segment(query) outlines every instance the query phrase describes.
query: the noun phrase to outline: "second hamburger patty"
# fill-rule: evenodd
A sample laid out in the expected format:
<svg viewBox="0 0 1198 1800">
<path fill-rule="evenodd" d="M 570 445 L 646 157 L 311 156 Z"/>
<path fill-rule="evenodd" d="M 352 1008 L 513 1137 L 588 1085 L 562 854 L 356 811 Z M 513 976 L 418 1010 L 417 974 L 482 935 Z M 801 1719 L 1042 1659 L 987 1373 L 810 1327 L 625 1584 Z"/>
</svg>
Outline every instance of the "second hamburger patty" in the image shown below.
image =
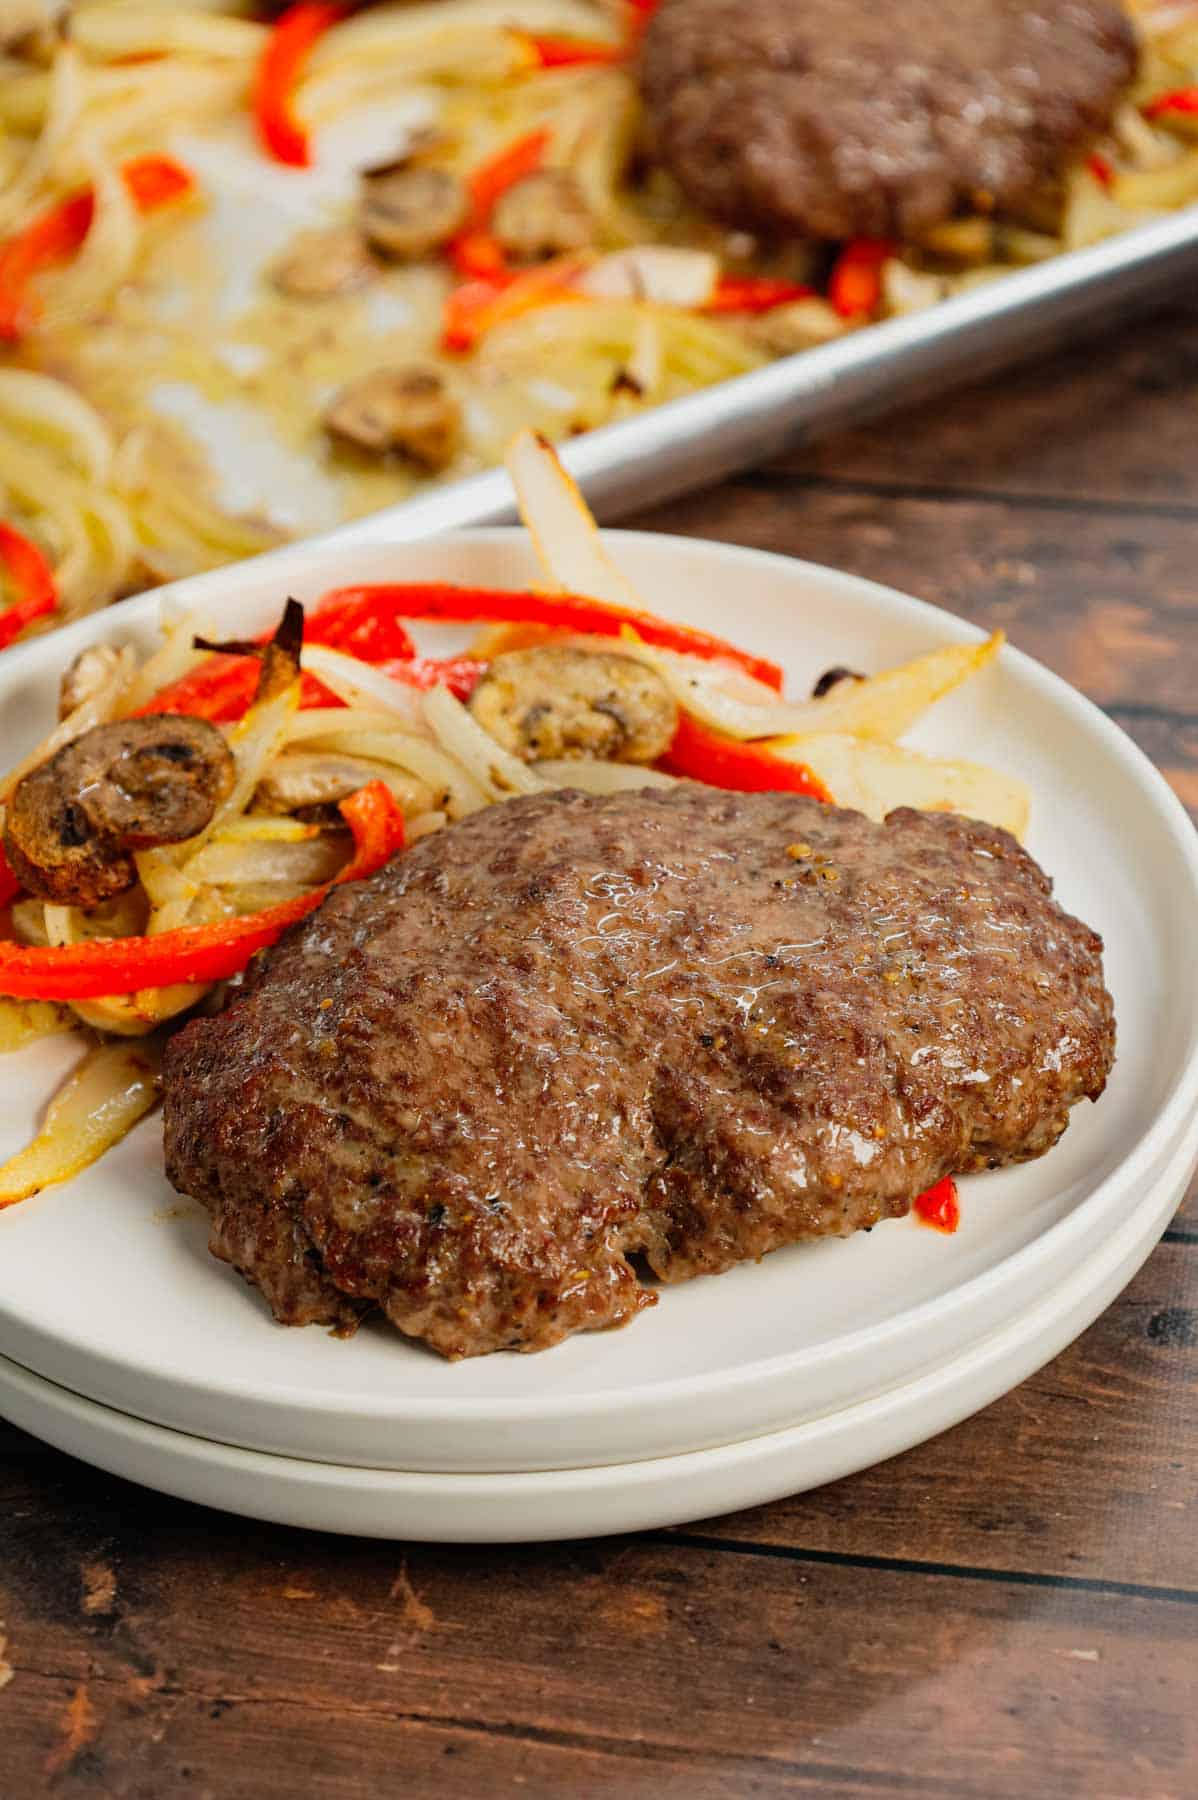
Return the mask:
<svg viewBox="0 0 1198 1800">
<path fill-rule="evenodd" d="M 1107 123 L 1137 64 L 1134 31 L 1121 8 L 1109 0 L 759 0 L 662 0 L 645 35 L 643 83 L 657 150 L 695 203 L 733 223 L 825 238 L 912 236 L 964 208 L 1019 212 Z"/>
<path fill-rule="evenodd" d="M 261 1288 L 280 1320 L 352 1325 L 369 1305 L 449 1357 L 547 1346 L 576 1331 L 624 1322 L 650 1299 L 627 1257 L 639 1250 L 665 1282 L 720 1270 L 794 1241 L 845 1234 L 907 1211 L 914 1196 L 943 1175 L 1042 1154 L 1064 1129 L 1072 1103 L 1101 1093 L 1113 1056 L 1113 1024 L 1096 935 L 1053 904 L 1049 879 L 1006 833 L 951 815 L 896 811 L 884 825 L 790 794 L 736 794 L 688 785 L 600 798 L 559 792 L 498 805 L 420 842 L 370 882 L 339 889 L 269 954 L 220 1016 L 194 1019 L 169 1044 L 164 1070 L 167 1171 L 210 1211 L 213 1250 Z"/>
</svg>

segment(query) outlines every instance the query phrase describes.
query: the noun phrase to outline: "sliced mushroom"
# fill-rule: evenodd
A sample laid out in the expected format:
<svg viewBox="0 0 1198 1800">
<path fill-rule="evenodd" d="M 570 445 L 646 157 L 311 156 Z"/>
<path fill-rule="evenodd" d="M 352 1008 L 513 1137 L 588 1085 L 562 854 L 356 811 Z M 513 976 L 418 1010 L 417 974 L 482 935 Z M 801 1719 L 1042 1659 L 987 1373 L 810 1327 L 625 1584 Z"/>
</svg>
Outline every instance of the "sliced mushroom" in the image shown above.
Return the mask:
<svg viewBox="0 0 1198 1800">
<path fill-rule="evenodd" d="M 92 908 L 130 888 L 136 882 L 135 850 L 184 840 L 201 831 L 232 787 L 235 773 L 232 755 L 218 727 L 198 718 L 164 715 L 129 719 L 94 727 L 26 775 L 13 791 L 7 811 L 3 844 L 14 873 L 28 892 L 46 900 Z"/>
<path fill-rule="evenodd" d="M 461 408 L 437 371 L 414 367 L 403 369 L 379 369 L 351 383 L 336 396 L 324 414 L 325 429 L 334 439 L 372 455 L 401 454 L 431 470 L 443 470 L 455 456 L 461 433 Z"/>
<path fill-rule="evenodd" d="M 595 232 L 594 219 L 582 189 L 574 176 L 562 169 L 544 169 L 530 174 L 516 182 L 497 199 L 491 218 L 492 233 L 509 255 L 520 261 L 535 261 L 583 249 L 593 244 Z"/>
<path fill-rule="evenodd" d="M 477 721 L 507 749 L 527 762 L 567 758 L 649 763 L 665 752 L 676 733 L 679 709 L 658 673 L 623 654 L 557 645 L 548 645 L 499 655 L 474 690 L 469 706 Z"/>
<path fill-rule="evenodd" d="M 420 260 L 443 247 L 465 226 L 470 210 L 470 198 L 464 182 L 449 170 L 405 162 L 363 176 L 361 227 L 373 248 L 390 257 L 406 261 Z"/>
<path fill-rule="evenodd" d="M 762 349 L 775 356 L 787 355 L 832 341 L 846 332 L 848 325 L 826 301 L 815 297 L 801 299 L 770 309 L 750 321 L 747 326 L 749 334 Z"/>
<path fill-rule="evenodd" d="M 378 267 L 359 231 L 351 227 L 303 232 L 294 239 L 282 257 L 271 267 L 270 276 L 273 285 L 284 294 L 301 299 L 325 299 L 351 292 L 362 286 L 378 273 Z"/>
<path fill-rule="evenodd" d="M 276 757 L 256 791 L 255 801 L 271 811 L 292 812 L 329 806 L 362 788 L 369 781 L 382 779 L 407 811 L 419 812 L 430 808 L 433 800 L 432 790 L 424 783 L 389 764 L 365 758 L 331 752 L 288 751 Z"/>
<path fill-rule="evenodd" d="M 103 644 L 88 647 L 77 654 L 61 678 L 58 708 L 59 721 L 63 720 L 88 700 L 95 698 L 113 679 L 121 669 L 128 655 L 114 646 Z"/>
</svg>

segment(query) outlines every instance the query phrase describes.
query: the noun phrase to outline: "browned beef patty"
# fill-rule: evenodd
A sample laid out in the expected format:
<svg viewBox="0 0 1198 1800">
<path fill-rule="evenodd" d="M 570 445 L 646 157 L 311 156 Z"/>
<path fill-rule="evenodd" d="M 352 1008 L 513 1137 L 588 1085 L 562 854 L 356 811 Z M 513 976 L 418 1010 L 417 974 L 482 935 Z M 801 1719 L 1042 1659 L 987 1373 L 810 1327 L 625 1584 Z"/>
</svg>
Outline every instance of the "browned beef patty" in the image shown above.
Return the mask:
<svg viewBox="0 0 1198 1800">
<path fill-rule="evenodd" d="M 826 238 L 912 236 L 965 207 L 1019 212 L 1108 121 L 1137 64 L 1134 32 L 1120 6 L 1108 0 L 732 0 L 662 0 L 645 36 L 643 84 L 657 151 L 696 204 L 734 223 Z"/>
<path fill-rule="evenodd" d="M 369 882 L 339 888 L 267 956 L 221 1015 L 192 1020 L 169 1045 L 165 1066 L 165 1149 L 170 1180 L 210 1210 L 213 1250 L 260 1287 L 281 1321 L 350 1324 L 370 1305 L 450 1357 L 547 1346 L 576 1331 L 624 1322 L 649 1299 L 628 1257 L 639 1250 L 665 1282 L 719 1270 L 799 1240 L 846 1234 L 899 1214 L 938 1177 L 1042 1154 L 1063 1131 L 1073 1102 L 1100 1094 L 1113 1057 L 1112 1007 L 1102 981 L 1099 937 L 1053 904 L 1049 880 L 1008 834 L 952 815 L 895 811 L 884 825 L 789 794 L 745 795 L 689 785 L 603 797 L 561 792 L 504 803 L 419 842 Z"/>
</svg>

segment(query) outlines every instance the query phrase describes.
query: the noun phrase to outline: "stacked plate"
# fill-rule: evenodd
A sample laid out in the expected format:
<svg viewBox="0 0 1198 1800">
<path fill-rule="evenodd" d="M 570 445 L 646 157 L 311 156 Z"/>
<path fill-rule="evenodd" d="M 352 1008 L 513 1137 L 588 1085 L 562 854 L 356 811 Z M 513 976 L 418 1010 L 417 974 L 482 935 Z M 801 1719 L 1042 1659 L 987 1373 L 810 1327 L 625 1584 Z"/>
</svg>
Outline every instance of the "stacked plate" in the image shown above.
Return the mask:
<svg viewBox="0 0 1198 1800">
<path fill-rule="evenodd" d="M 273 1325 L 259 1297 L 207 1254 L 204 1214 L 172 1193 L 162 1176 L 160 1126 L 152 1119 L 83 1177 L 0 1215 L 0 1410 L 28 1430 L 96 1464 L 168 1492 L 260 1517 L 342 1531 L 445 1540 L 542 1539 L 661 1525 L 743 1506 L 830 1480 L 914 1444 L 989 1402 L 1057 1352 L 1108 1304 L 1149 1252 L 1179 1201 L 1198 1155 L 1198 967 L 1189 949 L 1198 902 L 1198 845 L 1181 808 L 1149 763 L 1099 711 L 1028 659 L 1011 650 L 925 722 L 914 741 L 1013 770 L 1035 793 L 1029 848 L 1055 877 L 1060 901 L 1102 931 L 1119 1026 L 1119 1064 L 1100 1104 L 1079 1108 L 1062 1143 L 1041 1161 L 962 1182 L 962 1228 L 950 1239 L 905 1220 L 856 1238 L 783 1252 L 719 1278 L 669 1290 L 625 1332 L 578 1338 L 538 1357 L 497 1356 L 450 1366 L 374 1324 L 349 1342 Z M 611 533 L 611 546 L 654 609 L 725 634 L 785 663 L 797 693 L 831 663 L 877 669 L 974 632 L 918 601 L 820 568 L 706 543 Z M 275 617 L 284 592 L 311 599 L 333 584 L 391 578 L 526 586 L 536 575 L 520 533 L 490 532 L 415 546 L 293 550 L 187 584 L 169 599 L 204 608 L 215 629 L 243 635 Z M 85 641 L 150 639 L 163 596 L 152 596 L 43 640 L 4 660 L 0 767 L 34 743 L 52 714 L 58 672 Z M 75 1053 L 64 1040 L 47 1040 L 0 1064 L 0 1156 L 28 1136 L 44 1098 Z"/>
</svg>

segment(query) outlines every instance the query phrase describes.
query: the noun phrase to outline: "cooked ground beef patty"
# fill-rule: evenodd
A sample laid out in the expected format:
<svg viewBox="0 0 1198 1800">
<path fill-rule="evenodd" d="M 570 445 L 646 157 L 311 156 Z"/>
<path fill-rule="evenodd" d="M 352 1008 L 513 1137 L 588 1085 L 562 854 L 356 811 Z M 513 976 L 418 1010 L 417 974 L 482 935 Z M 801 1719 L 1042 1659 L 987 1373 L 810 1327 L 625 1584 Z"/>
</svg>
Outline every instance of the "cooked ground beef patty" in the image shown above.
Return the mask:
<svg viewBox="0 0 1198 1800">
<path fill-rule="evenodd" d="M 193 1020 L 169 1044 L 164 1071 L 166 1159 L 171 1181 L 210 1210 L 213 1250 L 261 1288 L 279 1320 L 352 1326 L 371 1305 L 449 1357 L 549 1346 L 573 1332 L 624 1322 L 651 1298 L 628 1258 L 639 1251 L 664 1282 L 715 1272 L 800 1240 L 847 1234 L 906 1212 L 913 1197 L 943 1175 L 1040 1155 L 1057 1140 L 1074 1101 L 1101 1093 L 1113 1056 L 1112 1009 L 1102 981 L 1099 937 L 1053 904 L 1049 879 L 1006 833 L 951 815 L 895 811 L 884 825 L 789 794 L 736 794 L 685 784 L 603 798 L 560 792 L 497 805 L 418 843 L 371 881 L 341 888 L 265 957 L 222 1014 Z"/>
<path fill-rule="evenodd" d="M 964 208 L 1016 213 L 1059 175 L 1065 162 L 1105 127 L 1136 66 L 1135 33 L 1120 7 L 1109 0 L 756 0 L 662 0 L 645 35 L 643 81 L 657 151 L 695 203 L 732 223 L 824 238 L 912 236 Z"/>
</svg>

